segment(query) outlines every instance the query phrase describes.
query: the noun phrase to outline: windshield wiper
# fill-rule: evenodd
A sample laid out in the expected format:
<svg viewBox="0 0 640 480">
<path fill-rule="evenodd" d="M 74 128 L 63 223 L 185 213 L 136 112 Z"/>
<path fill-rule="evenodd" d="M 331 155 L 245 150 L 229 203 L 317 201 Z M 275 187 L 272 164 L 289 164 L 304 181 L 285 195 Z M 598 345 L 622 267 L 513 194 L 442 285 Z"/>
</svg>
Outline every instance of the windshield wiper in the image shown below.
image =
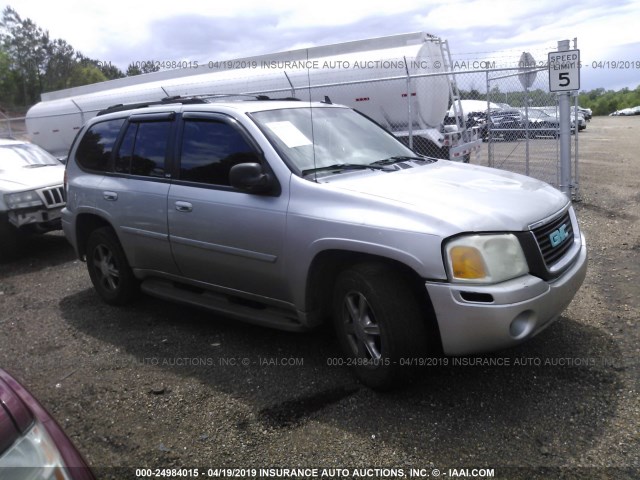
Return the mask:
<svg viewBox="0 0 640 480">
<path fill-rule="evenodd" d="M 376 161 L 371 163 L 370 166 L 383 165 L 390 165 L 401 162 L 410 160 L 415 161 L 419 161 L 432 163 L 434 160 L 430 158 L 415 156 L 393 156 L 388 158 Z"/>
<path fill-rule="evenodd" d="M 320 167 L 304 170 L 302 172 L 303 176 L 314 173 L 322 171 L 332 171 L 355 170 L 376 170 L 391 171 L 395 171 L 395 169 L 390 169 L 384 166 L 372 164 L 360 164 L 343 163 Z"/>
</svg>

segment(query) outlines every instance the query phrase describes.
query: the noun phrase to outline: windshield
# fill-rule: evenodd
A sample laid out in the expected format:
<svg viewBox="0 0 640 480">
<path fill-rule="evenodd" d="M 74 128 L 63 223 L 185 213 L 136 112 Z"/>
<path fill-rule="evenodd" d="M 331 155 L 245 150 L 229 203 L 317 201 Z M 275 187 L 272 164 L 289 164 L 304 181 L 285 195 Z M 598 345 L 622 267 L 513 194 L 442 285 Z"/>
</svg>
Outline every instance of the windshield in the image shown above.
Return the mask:
<svg viewBox="0 0 640 480">
<path fill-rule="evenodd" d="M 274 146 L 290 165 L 298 169 L 299 173 L 337 165 L 367 165 L 394 157 L 415 157 L 415 153 L 400 143 L 397 139 L 370 120 L 351 109 L 326 107 L 285 109 L 257 112 L 251 115 Z"/>
<path fill-rule="evenodd" d="M 34 168 L 61 164 L 56 158 L 36 145 L 28 144 L 16 144 L 0 146 L 0 169 L 5 170 L 19 168 Z"/>
</svg>

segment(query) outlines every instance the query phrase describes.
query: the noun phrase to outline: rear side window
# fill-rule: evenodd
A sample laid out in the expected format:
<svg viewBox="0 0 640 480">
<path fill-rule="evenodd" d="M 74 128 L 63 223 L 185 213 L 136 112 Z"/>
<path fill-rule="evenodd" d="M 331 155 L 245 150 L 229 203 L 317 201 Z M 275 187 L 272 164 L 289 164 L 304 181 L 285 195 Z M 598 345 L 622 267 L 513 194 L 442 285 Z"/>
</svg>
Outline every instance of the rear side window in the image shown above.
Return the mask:
<svg viewBox="0 0 640 480">
<path fill-rule="evenodd" d="M 165 161 L 169 136 L 171 125 L 171 121 L 156 121 L 152 122 L 130 122 L 115 159 L 115 172 L 142 176 L 159 177 L 165 177 Z"/>
<path fill-rule="evenodd" d="M 259 162 L 259 157 L 255 151 L 237 128 L 223 121 L 195 120 L 189 120 L 184 122 L 184 129 L 182 139 L 182 148 L 180 166 L 180 179 L 183 180 L 214 185 L 229 186 L 229 170 L 236 164 L 248 162 Z"/>
<path fill-rule="evenodd" d="M 97 123 L 90 127 L 81 140 L 76 153 L 76 160 L 81 167 L 90 170 L 102 172 L 110 171 L 110 161 L 113 147 L 118 136 L 125 119 L 116 119 L 103 122 Z"/>
</svg>

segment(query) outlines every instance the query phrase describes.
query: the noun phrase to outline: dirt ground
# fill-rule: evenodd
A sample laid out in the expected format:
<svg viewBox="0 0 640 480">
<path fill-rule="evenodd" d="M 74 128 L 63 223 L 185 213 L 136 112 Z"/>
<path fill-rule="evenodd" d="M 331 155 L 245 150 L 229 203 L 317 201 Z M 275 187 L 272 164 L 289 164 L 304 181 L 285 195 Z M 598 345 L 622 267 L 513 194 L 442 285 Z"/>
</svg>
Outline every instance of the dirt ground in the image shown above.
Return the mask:
<svg viewBox="0 0 640 480">
<path fill-rule="evenodd" d="M 357 384 L 348 369 L 331 364 L 339 355 L 330 331 L 292 334 L 241 324 L 201 311 L 146 297 L 127 309 L 104 305 L 92 289 L 85 264 L 77 261 L 62 234 L 49 234 L 29 241 L 30 254 L 0 267 L 0 366 L 18 377 L 54 415 L 101 478 L 140 478 L 136 468 L 199 468 L 199 478 L 253 476 L 253 471 L 215 472 L 215 468 L 328 468 L 349 469 L 331 478 L 354 477 L 358 472 L 372 478 L 426 478 L 462 476 L 479 478 L 493 472 L 494 478 L 640 478 L 640 404 L 639 400 L 640 319 L 640 116 L 594 118 L 580 135 L 580 201 L 575 206 L 589 247 L 589 270 L 584 285 L 561 319 L 533 340 L 516 348 L 445 365 L 442 359 L 425 368 L 421 381 L 405 389 L 381 395 Z M 502 365 L 485 366 L 487 358 Z"/>
</svg>

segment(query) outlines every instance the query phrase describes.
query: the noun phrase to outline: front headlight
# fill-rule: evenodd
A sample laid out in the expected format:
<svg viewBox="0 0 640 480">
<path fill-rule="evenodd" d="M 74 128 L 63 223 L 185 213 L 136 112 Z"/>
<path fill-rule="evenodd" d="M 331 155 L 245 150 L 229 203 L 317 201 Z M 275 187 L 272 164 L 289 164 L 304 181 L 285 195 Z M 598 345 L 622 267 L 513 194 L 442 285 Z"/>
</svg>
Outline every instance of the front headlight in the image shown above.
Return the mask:
<svg viewBox="0 0 640 480">
<path fill-rule="evenodd" d="M 18 479 L 57 480 L 65 480 L 69 478 L 65 471 L 65 467 L 57 447 L 40 422 L 36 421 L 27 433 L 22 437 L 0 457 L 0 471 L 4 472 L 2 478 L 7 480 Z"/>
<path fill-rule="evenodd" d="M 19 209 L 26 208 L 43 205 L 43 202 L 35 191 L 24 191 L 26 192 L 10 193 L 5 195 L 5 202 L 9 209 Z"/>
<path fill-rule="evenodd" d="M 445 247 L 445 261 L 447 265 L 449 278 L 452 282 L 475 283 L 496 283 L 511 279 L 528 273 L 528 266 L 518 239 L 512 234 L 501 234 L 497 235 L 473 235 L 458 237 L 448 242 Z"/>
</svg>

